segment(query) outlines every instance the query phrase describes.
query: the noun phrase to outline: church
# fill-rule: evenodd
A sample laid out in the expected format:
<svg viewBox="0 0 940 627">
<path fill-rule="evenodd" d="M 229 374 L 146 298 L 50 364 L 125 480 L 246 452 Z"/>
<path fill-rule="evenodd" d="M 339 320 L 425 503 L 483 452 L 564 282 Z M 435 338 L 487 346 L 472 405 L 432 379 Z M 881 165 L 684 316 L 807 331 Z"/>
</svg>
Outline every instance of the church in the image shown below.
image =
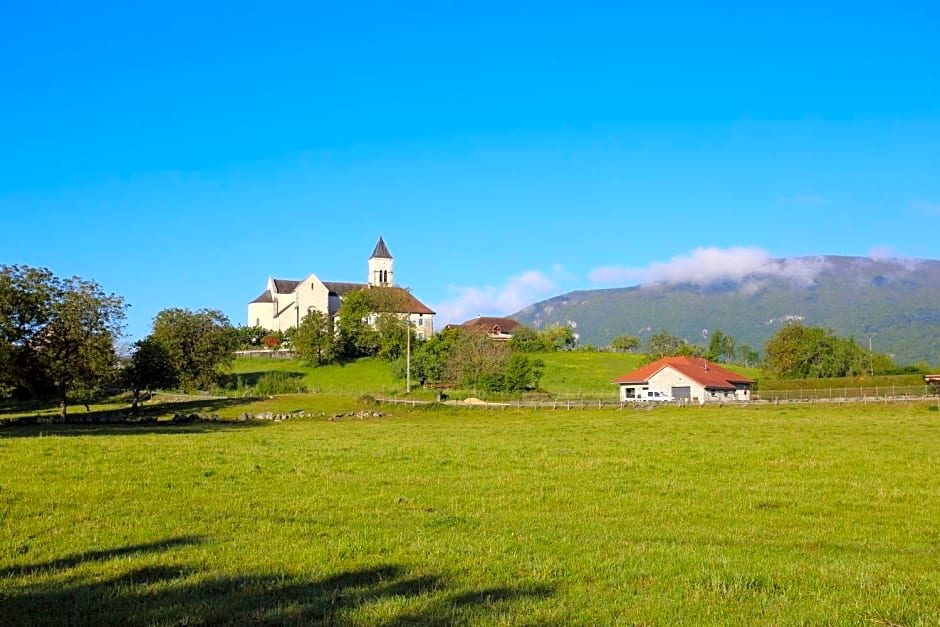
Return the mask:
<svg viewBox="0 0 940 627">
<path fill-rule="evenodd" d="M 248 325 L 260 327 L 273 331 L 286 331 L 299 325 L 304 316 L 313 311 L 319 311 L 332 318 L 336 318 L 344 296 L 355 290 L 378 288 L 400 290 L 404 310 L 396 313 L 408 316 L 418 339 L 429 338 L 433 333 L 433 320 L 435 313 L 406 290 L 394 285 L 393 259 L 381 235 L 368 261 L 368 282 L 362 283 L 321 281 L 314 273 L 301 280 L 293 280 L 269 278 L 265 291 L 248 304 Z"/>
</svg>

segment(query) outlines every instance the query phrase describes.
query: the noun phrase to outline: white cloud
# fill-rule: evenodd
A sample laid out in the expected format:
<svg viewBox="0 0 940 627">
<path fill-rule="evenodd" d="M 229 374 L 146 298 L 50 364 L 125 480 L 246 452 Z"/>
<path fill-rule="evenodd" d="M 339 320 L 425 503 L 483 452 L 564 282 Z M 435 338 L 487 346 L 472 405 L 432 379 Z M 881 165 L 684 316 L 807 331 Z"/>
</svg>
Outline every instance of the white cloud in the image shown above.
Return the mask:
<svg viewBox="0 0 940 627">
<path fill-rule="evenodd" d="M 432 307 L 437 313 L 436 327 L 441 328 L 446 324 L 457 323 L 479 316 L 504 316 L 514 313 L 556 291 L 558 286 L 555 280 L 538 271 L 532 270 L 517 276 L 509 277 L 501 287 L 490 286 L 476 287 L 451 286 L 447 288 L 456 296 L 443 302 L 433 304 Z M 566 272 L 559 266 L 554 266 L 553 275 L 565 276 Z"/>
<path fill-rule="evenodd" d="M 754 247 L 734 247 L 725 249 L 709 247 L 695 249 L 691 253 L 674 257 L 667 262 L 655 262 L 645 267 L 603 267 L 592 270 L 589 274 L 589 279 L 596 284 L 627 283 L 689 283 L 703 286 L 727 281 L 739 283 L 756 275 L 780 277 L 804 285 L 812 284 L 817 274 L 827 265 L 821 258 L 773 259 L 767 251 Z"/>
<path fill-rule="evenodd" d="M 910 257 L 889 246 L 881 246 L 872 248 L 869 252 L 869 258 L 875 262 L 891 263 L 899 267 L 909 271 L 915 270 L 920 264 L 919 260 Z"/>
</svg>

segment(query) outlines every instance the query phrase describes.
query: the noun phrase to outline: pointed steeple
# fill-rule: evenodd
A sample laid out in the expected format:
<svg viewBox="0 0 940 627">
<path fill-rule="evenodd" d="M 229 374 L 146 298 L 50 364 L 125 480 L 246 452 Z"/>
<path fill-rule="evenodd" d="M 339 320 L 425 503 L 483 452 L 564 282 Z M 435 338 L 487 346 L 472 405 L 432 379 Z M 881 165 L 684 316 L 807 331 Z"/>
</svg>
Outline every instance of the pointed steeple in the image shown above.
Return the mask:
<svg viewBox="0 0 940 627">
<path fill-rule="evenodd" d="M 369 271 L 368 276 L 368 284 L 371 286 L 389 286 L 394 285 L 393 274 L 393 259 L 381 235 L 368 262 Z"/>
<path fill-rule="evenodd" d="M 388 259 L 393 259 L 386 245 L 382 236 L 380 236 L 372 254 L 369 259 L 379 258 Z"/>
</svg>

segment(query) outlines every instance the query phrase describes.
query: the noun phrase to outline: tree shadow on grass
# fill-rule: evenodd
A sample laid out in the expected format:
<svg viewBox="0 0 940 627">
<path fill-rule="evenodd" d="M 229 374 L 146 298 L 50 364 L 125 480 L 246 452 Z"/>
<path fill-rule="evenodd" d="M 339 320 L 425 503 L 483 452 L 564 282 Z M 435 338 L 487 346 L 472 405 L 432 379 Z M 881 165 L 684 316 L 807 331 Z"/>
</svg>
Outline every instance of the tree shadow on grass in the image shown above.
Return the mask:
<svg viewBox="0 0 940 627">
<path fill-rule="evenodd" d="M 346 571 L 316 579 L 290 574 L 267 574 L 217 578 L 191 565 L 180 565 L 171 552 L 204 542 L 199 536 L 185 536 L 161 541 L 63 557 L 44 563 L 9 567 L 0 572 L 4 584 L 0 589 L 0 624 L 19 625 L 69 624 L 73 625 L 218 624 L 244 625 L 267 624 L 326 625 L 366 623 L 388 627 L 421 624 L 453 624 L 511 616 L 514 603 L 528 599 L 548 598 L 555 591 L 548 587 L 502 587 L 465 591 L 450 591 L 444 577 L 437 574 L 413 576 L 400 566 L 385 564 Z M 31 582 L 33 577 L 51 579 L 53 583 Z M 370 607 L 378 604 L 382 607 L 368 618 Z"/>
<path fill-rule="evenodd" d="M 0 439 L 7 437 L 27 437 L 47 435 L 109 435 L 155 433 L 197 433 L 258 426 L 265 424 L 253 421 L 217 420 L 198 420 L 179 422 L 171 420 L 174 416 L 200 416 L 210 418 L 220 411 L 233 407 L 249 405 L 254 398 L 216 398 L 214 399 L 155 403 L 142 406 L 136 415 L 131 415 L 129 407 L 117 406 L 85 412 L 81 409 L 70 411 L 66 423 L 46 422 L 53 417 L 49 413 L 10 419 L 0 420 Z"/>
</svg>

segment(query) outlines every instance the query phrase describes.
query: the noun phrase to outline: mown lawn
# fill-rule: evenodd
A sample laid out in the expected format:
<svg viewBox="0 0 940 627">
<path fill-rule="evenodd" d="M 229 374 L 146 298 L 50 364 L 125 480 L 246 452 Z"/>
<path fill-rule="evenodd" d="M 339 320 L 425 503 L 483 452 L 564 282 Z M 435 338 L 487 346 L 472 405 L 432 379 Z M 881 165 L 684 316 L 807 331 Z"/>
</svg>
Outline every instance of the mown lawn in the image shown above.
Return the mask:
<svg viewBox="0 0 940 627">
<path fill-rule="evenodd" d="M 354 401 L 312 394 L 224 408 L 219 412 L 321 410 L 325 417 L 272 423 L 124 426 L 46 425 L 0 428 L 0 622 L 7 624 L 180 624 L 259 623 L 384 625 L 417 624 L 750 624 L 937 625 L 940 613 L 940 413 L 924 405 L 714 407 L 560 411 L 381 407 L 383 418 L 331 417 L 356 408 Z"/>
</svg>

